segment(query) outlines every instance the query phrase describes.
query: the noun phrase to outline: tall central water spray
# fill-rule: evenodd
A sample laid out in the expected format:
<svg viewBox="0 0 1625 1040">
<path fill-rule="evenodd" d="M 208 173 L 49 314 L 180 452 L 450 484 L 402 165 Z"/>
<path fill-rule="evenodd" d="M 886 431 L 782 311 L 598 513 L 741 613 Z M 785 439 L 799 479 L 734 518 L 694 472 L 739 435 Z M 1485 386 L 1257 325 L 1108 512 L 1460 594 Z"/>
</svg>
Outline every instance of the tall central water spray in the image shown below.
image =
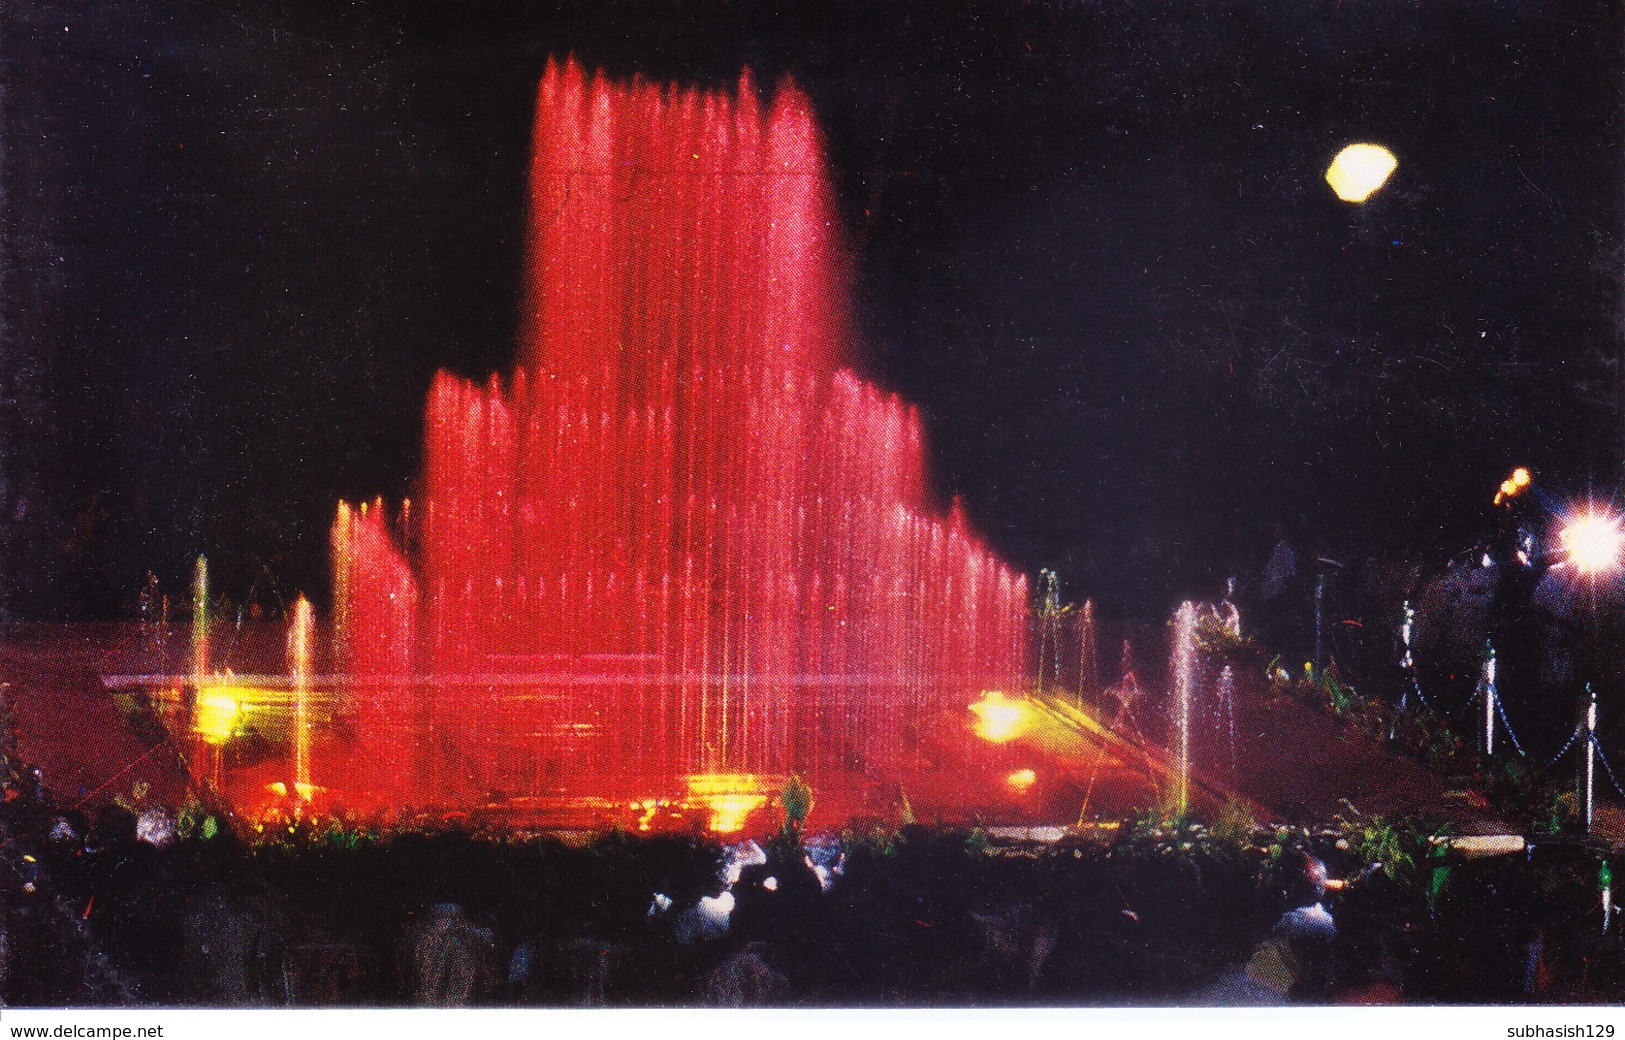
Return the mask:
<svg viewBox="0 0 1625 1040">
<path fill-rule="evenodd" d="M 392 520 L 382 507 L 340 507 L 333 529 L 335 608 L 360 734 L 380 785 L 402 778 L 435 796 L 462 789 L 605 791 L 626 777 L 679 778 L 702 774 L 864 773 L 893 760 L 925 721 L 1026 673 L 1026 582 L 973 537 L 958 505 L 940 516 L 925 490 L 923 434 L 916 410 L 839 367 L 849 349 L 847 306 L 818 134 L 806 99 L 790 88 L 764 102 L 747 75 L 733 92 L 697 92 L 588 76 L 573 64 L 550 64 L 539 90 L 532 158 L 519 368 L 479 383 L 440 373 L 432 385 L 425 427 L 425 468 L 411 519 Z"/>
</svg>

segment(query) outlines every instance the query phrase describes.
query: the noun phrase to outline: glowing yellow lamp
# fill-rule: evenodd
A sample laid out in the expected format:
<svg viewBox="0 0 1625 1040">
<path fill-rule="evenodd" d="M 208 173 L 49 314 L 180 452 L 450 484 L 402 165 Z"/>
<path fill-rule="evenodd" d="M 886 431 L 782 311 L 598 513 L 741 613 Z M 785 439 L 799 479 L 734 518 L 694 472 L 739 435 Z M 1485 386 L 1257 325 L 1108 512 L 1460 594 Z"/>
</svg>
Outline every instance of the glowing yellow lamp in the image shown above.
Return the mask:
<svg viewBox="0 0 1625 1040">
<path fill-rule="evenodd" d="M 751 813 L 765 804 L 768 798 L 764 795 L 735 794 L 731 795 L 712 795 L 706 801 L 711 813 L 707 826 L 712 833 L 731 834 L 742 830 Z"/>
<path fill-rule="evenodd" d="M 1339 153 L 1326 171 L 1325 178 L 1340 200 L 1353 203 L 1362 203 L 1383 186 L 1398 164 L 1394 155 L 1382 146 L 1361 143 L 1348 146 Z"/>
<path fill-rule="evenodd" d="M 197 695 L 194 729 L 206 742 L 218 744 L 227 742 L 234 735 L 241 710 L 236 690 L 230 687 L 203 687 Z"/>
<path fill-rule="evenodd" d="M 710 773 L 687 776 L 688 804 L 702 807 L 709 811 L 708 829 L 714 833 L 725 834 L 735 833 L 743 829 L 751 813 L 765 805 L 768 800 L 767 781 L 752 774 Z"/>
<path fill-rule="evenodd" d="M 1511 479 L 1513 484 L 1520 489 L 1528 486 L 1531 482 L 1531 475 L 1529 469 L 1522 467 L 1518 467 L 1513 472 Z"/>
<path fill-rule="evenodd" d="M 975 727 L 976 734 L 983 739 L 993 743 L 1004 743 L 1017 737 L 1025 730 L 1030 710 L 1025 703 L 1008 699 L 1000 691 L 985 691 L 981 700 L 970 705 L 970 710 L 979 717 Z"/>
</svg>

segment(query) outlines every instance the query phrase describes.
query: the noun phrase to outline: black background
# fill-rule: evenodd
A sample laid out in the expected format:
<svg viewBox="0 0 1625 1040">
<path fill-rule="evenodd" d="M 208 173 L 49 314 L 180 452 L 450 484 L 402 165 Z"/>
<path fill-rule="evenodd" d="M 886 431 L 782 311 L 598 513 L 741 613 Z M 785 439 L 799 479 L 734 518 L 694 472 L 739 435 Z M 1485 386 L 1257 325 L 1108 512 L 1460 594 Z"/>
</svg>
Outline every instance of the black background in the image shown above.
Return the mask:
<svg viewBox="0 0 1625 1040">
<path fill-rule="evenodd" d="M 1616 490 L 1621 454 L 1622 13 L 1617 3 L 1302 0 L 1013 2 L 635 3 L 4 2 L 3 245 L 0 593 L 12 618 L 127 615 L 148 569 L 176 593 L 200 550 L 232 597 L 324 589 L 327 527 L 337 498 L 410 493 L 424 392 L 437 366 L 479 375 L 512 363 L 525 158 L 536 82 L 547 59 L 568 55 L 612 73 L 728 87 L 747 66 L 762 84 L 793 77 L 821 119 L 847 237 L 865 373 L 922 407 L 940 495 L 962 494 L 974 526 L 1024 571 L 1057 566 L 1071 595 L 1094 594 L 1106 611 L 1151 611 L 1260 565 L 1278 519 L 1304 544 L 1342 555 L 1459 549 L 1486 525 L 1493 489 L 1513 464 L 1530 464 L 1552 499 Z M 1388 187 L 1362 207 L 1336 201 L 1321 176 L 1335 152 L 1355 139 L 1386 144 L 1401 162 Z"/>
</svg>

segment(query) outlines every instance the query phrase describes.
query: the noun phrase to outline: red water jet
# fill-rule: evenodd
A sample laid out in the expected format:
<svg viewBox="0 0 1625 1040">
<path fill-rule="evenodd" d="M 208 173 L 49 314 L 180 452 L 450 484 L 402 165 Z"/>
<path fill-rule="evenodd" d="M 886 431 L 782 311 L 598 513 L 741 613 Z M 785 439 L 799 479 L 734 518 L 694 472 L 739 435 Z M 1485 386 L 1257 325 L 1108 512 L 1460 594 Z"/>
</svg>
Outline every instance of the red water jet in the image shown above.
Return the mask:
<svg viewBox="0 0 1625 1040">
<path fill-rule="evenodd" d="M 333 533 L 336 626 L 359 750 L 349 782 L 416 804 L 466 802 L 492 793 L 654 796 L 696 774 L 803 774 L 816 785 L 883 777 L 933 719 L 964 709 L 982 687 L 1015 682 L 1026 671 L 1026 582 L 972 536 L 958 507 L 936 516 L 928 504 L 918 412 L 842 368 L 848 345 L 845 294 L 819 137 L 805 97 L 789 88 L 762 102 L 747 74 L 733 92 L 687 90 L 587 76 L 572 63 L 549 65 L 539 90 L 530 175 L 519 363 L 511 376 L 478 383 L 440 372 L 429 393 L 420 494 L 399 516 L 341 505 Z"/>
</svg>

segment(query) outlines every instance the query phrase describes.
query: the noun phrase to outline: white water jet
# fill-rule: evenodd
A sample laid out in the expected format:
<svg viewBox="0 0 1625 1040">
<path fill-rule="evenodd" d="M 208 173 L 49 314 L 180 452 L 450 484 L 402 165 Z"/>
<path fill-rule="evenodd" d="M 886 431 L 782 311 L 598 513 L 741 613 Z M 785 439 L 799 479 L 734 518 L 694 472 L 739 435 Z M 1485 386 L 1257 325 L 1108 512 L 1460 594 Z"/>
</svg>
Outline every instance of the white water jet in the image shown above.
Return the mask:
<svg viewBox="0 0 1625 1040">
<path fill-rule="evenodd" d="M 1234 702 L 1234 673 L 1232 665 L 1226 663 L 1221 670 L 1217 683 L 1216 692 L 1219 711 L 1222 717 L 1220 721 L 1227 732 L 1227 745 L 1232 773 L 1236 770 L 1236 744 Z"/>
<path fill-rule="evenodd" d="M 1496 659 L 1494 647 L 1486 644 L 1486 655 L 1482 668 L 1478 691 L 1484 700 L 1484 752 L 1486 756 L 1493 754 L 1494 736 L 1494 720 L 1498 696 L 1496 674 Z"/>
<path fill-rule="evenodd" d="M 206 556 L 199 555 L 195 563 L 192 593 L 192 609 L 191 630 L 193 649 L 193 674 L 195 689 L 201 692 L 206 680 L 209 666 L 208 611 L 208 585 Z"/>
<path fill-rule="evenodd" d="M 1078 704 L 1082 705 L 1086 697 L 1095 695 L 1099 688 L 1099 668 L 1096 630 L 1092 600 L 1085 599 L 1079 617 L 1079 649 Z"/>
<path fill-rule="evenodd" d="M 1172 671 L 1178 740 L 1176 805 L 1178 814 L 1182 815 L 1187 811 L 1189 799 L 1190 733 L 1190 712 L 1194 681 L 1194 667 L 1196 654 L 1195 637 L 1197 610 L 1194 603 L 1188 601 L 1182 604 L 1175 616 L 1172 653 Z"/>
</svg>

